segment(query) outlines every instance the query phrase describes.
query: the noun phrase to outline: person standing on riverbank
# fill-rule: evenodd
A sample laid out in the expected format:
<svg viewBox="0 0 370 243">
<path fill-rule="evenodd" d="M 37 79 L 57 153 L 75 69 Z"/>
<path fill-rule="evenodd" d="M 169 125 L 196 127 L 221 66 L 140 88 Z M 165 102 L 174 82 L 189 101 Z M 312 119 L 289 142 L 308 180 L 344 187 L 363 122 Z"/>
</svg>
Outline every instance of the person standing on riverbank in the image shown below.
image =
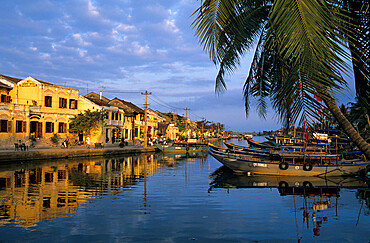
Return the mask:
<svg viewBox="0 0 370 243">
<path fill-rule="evenodd" d="M 91 144 L 90 138 L 88 135 L 86 138 L 86 144 L 88 149 L 90 149 L 90 142 Z"/>
</svg>

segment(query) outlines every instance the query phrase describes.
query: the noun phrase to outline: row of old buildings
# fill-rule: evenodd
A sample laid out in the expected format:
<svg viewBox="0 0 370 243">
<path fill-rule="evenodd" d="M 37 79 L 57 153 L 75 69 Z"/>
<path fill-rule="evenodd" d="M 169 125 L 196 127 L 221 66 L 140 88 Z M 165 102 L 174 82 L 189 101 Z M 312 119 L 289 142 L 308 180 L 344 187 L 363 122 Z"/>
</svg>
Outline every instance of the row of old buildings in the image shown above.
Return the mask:
<svg viewBox="0 0 370 243">
<path fill-rule="evenodd" d="M 1 97 L 0 108 L 0 148 L 8 147 L 20 140 L 26 140 L 30 138 L 35 138 L 46 141 L 57 134 L 60 139 L 69 137 L 71 141 L 84 141 L 87 134 L 75 134 L 70 131 L 70 119 L 87 110 L 94 111 L 103 109 L 107 112 L 107 116 L 102 125 L 89 134 L 92 143 L 115 143 L 126 138 L 132 142 L 139 140 L 143 140 L 144 136 L 145 126 L 144 118 L 145 114 L 144 110 L 132 103 L 119 98 L 109 99 L 99 94 L 93 92 L 84 96 L 80 95 L 78 89 L 60 86 L 31 77 L 21 79 L 0 75 L 0 93 Z M 189 119 L 185 119 L 173 113 L 163 113 L 149 109 L 147 111 L 147 125 L 148 137 L 153 137 L 159 135 L 165 135 L 167 139 L 174 139 L 181 134 L 187 137 L 198 135 L 202 132 L 201 136 L 212 136 L 213 133 L 202 131 L 183 131 L 177 126 L 179 119 L 183 119 L 187 126 L 191 127 L 192 123 Z"/>
</svg>

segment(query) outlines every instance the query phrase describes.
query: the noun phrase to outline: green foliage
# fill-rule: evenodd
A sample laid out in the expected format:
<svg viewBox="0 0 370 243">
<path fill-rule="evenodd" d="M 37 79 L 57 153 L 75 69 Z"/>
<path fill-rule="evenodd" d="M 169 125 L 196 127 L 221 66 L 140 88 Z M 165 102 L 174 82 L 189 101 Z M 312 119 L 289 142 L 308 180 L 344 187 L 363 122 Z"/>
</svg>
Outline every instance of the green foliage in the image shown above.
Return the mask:
<svg viewBox="0 0 370 243">
<path fill-rule="evenodd" d="M 226 89 L 224 76 L 233 72 L 240 64 L 240 60 L 246 51 L 250 50 L 257 43 L 255 54 L 249 73 L 244 85 L 244 93 L 245 105 L 247 116 L 249 111 L 250 97 L 256 97 L 258 114 L 264 117 L 267 111 L 267 99 L 270 99 L 274 109 L 278 112 L 280 120 L 287 126 L 296 120 L 318 119 L 317 109 L 323 110 L 323 105 L 312 97 L 316 95 L 322 98 L 332 97 L 333 92 L 346 87 L 346 83 L 340 74 L 350 72 L 349 64 L 351 57 L 347 50 L 347 45 L 351 45 L 354 40 L 353 36 L 361 35 L 360 30 L 352 21 L 347 7 L 342 5 L 343 1 L 320 0 L 316 1 L 308 0 L 297 1 L 291 0 L 259 1 L 233 0 L 209 0 L 201 2 L 201 6 L 195 11 L 196 18 L 193 25 L 196 29 L 196 34 L 201 44 L 209 54 L 212 61 L 220 67 L 216 80 L 216 91 L 222 91 Z M 366 62 L 369 52 L 360 48 L 356 50 L 359 58 L 353 60 L 362 59 Z M 359 38 L 363 42 L 363 46 L 368 46 L 369 38 Z M 365 64 L 363 73 L 367 74 L 370 66 Z M 369 9 L 369 4 L 365 0 L 363 9 Z M 368 16 L 368 12 L 361 11 L 359 15 Z M 366 76 L 367 86 L 369 88 L 368 76 Z M 368 100 L 368 95 L 363 96 Z"/>
<path fill-rule="evenodd" d="M 185 130 L 185 124 L 183 122 L 179 121 L 177 121 L 176 125 L 179 129 L 179 132 L 181 132 Z"/>
<path fill-rule="evenodd" d="M 57 145 L 59 140 L 59 136 L 57 134 L 53 134 L 53 137 L 50 138 L 51 142 L 55 145 Z"/>
<path fill-rule="evenodd" d="M 72 133 L 75 133 L 90 134 L 92 130 L 95 130 L 98 126 L 103 124 L 104 120 L 105 118 L 106 120 L 107 112 L 104 110 L 99 110 L 93 111 L 87 110 L 82 113 L 79 114 L 73 118 L 71 118 L 70 127 L 71 127 L 69 131 Z"/>
<path fill-rule="evenodd" d="M 36 142 L 36 137 L 33 135 L 32 134 L 29 138 L 32 142 Z"/>
<path fill-rule="evenodd" d="M 122 140 L 119 144 L 119 147 L 122 148 L 125 146 L 124 142 Z"/>
</svg>

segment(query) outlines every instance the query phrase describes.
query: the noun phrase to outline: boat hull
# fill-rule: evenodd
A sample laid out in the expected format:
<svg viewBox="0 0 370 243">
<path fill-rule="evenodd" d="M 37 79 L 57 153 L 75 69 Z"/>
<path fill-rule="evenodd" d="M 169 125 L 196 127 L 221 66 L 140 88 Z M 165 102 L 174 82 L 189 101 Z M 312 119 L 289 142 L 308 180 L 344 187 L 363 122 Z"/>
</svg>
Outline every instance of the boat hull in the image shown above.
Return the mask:
<svg viewBox="0 0 370 243">
<path fill-rule="evenodd" d="M 252 157 L 240 156 L 236 154 L 228 154 L 212 150 L 208 152 L 216 159 L 224 165 L 238 173 L 244 173 L 248 172 L 256 174 L 272 175 L 291 176 L 328 176 L 332 177 L 339 176 L 348 176 L 357 174 L 360 171 L 370 165 L 370 163 L 365 162 L 361 163 L 341 163 L 337 165 L 334 164 L 330 165 L 314 165 L 308 170 L 304 170 L 305 165 L 301 164 L 288 164 L 287 168 L 281 169 L 280 163 L 276 161 L 263 160 L 257 159 Z"/>
</svg>

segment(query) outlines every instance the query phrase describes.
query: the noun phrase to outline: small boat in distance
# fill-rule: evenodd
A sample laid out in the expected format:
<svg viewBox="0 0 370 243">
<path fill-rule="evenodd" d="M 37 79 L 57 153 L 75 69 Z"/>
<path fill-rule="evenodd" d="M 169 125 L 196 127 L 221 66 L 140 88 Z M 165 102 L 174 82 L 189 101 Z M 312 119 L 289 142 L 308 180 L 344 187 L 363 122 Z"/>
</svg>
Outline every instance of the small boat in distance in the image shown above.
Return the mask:
<svg viewBox="0 0 370 243">
<path fill-rule="evenodd" d="M 206 151 L 209 149 L 208 144 L 195 141 L 191 140 L 188 140 L 188 142 L 180 142 L 176 143 L 176 142 L 169 145 L 159 144 L 155 144 L 156 147 L 160 150 L 165 153 L 182 153 L 199 152 Z"/>
</svg>

